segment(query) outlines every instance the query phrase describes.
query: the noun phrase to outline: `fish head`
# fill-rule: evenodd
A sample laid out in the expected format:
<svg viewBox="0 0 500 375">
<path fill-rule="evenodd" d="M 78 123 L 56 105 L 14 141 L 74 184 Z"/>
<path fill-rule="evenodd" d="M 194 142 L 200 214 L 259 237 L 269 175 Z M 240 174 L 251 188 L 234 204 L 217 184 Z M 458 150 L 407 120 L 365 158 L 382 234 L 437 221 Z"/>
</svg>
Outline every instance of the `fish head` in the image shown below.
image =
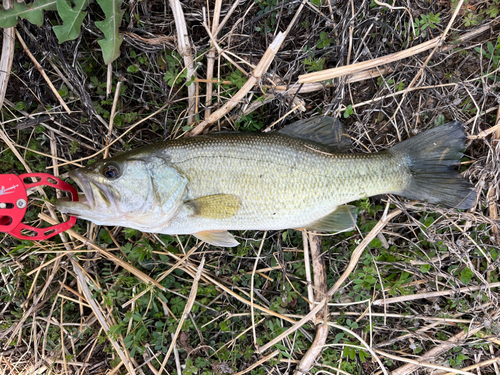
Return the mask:
<svg viewBox="0 0 500 375">
<path fill-rule="evenodd" d="M 117 157 L 96 162 L 90 166 L 71 171 L 68 176 L 77 183 L 83 194 L 79 194 L 79 201 L 70 201 L 66 199 L 58 199 L 55 206 L 59 211 L 85 219 L 101 225 L 123 226 L 149 232 L 153 232 L 167 225 L 177 214 L 183 201 L 188 181 L 182 174 L 166 160 L 160 157 L 143 155 L 135 156 L 129 156 L 125 154 Z"/>
</svg>

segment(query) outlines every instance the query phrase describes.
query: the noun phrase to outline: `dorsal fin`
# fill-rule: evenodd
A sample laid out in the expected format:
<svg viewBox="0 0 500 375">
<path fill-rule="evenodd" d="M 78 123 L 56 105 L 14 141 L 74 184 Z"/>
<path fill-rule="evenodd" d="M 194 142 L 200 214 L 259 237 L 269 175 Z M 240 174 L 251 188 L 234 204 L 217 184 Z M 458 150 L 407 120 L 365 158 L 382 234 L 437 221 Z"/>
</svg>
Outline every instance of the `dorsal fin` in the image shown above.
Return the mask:
<svg viewBox="0 0 500 375">
<path fill-rule="evenodd" d="M 305 139 L 319 143 L 328 146 L 337 152 L 344 152 L 348 150 L 351 144 L 350 139 L 347 135 L 344 126 L 339 120 L 329 116 L 325 116 L 321 117 L 300 120 L 288 125 L 277 132 L 283 134 L 293 137 Z"/>
</svg>

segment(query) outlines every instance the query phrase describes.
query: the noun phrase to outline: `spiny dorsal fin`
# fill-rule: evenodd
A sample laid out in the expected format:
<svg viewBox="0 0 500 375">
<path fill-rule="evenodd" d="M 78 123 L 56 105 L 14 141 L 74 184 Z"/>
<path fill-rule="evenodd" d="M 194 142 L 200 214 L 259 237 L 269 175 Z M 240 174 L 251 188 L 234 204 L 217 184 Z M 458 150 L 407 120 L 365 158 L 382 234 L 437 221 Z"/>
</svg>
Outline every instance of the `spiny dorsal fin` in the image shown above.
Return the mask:
<svg viewBox="0 0 500 375">
<path fill-rule="evenodd" d="M 193 216 L 217 219 L 225 219 L 230 218 L 237 214 L 241 205 L 241 201 L 237 196 L 228 194 L 216 194 L 198 198 L 184 203 L 193 209 Z"/>
<path fill-rule="evenodd" d="M 203 241 L 216 246 L 229 247 L 234 247 L 239 244 L 229 232 L 224 230 L 216 231 L 204 231 L 193 234 L 194 236 Z"/>
<path fill-rule="evenodd" d="M 351 205 L 343 205 L 336 208 L 333 212 L 322 218 L 312 223 L 306 227 L 306 229 L 313 230 L 320 232 L 336 232 L 345 231 L 353 228 L 356 224 L 357 215 L 356 211 L 356 207 Z"/>
<path fill-rule="evenodd" d="M 343 124 L 337 119 L 327 116 L 319 117 L 300 120 L 288 125 L 277 132 L 283 134 L 293 137 L 305 139 L 329 146 L 336 152 L 344 152 L 348 150 L 351 144 L 350 139 L 347 135 Z"/>
</svg>

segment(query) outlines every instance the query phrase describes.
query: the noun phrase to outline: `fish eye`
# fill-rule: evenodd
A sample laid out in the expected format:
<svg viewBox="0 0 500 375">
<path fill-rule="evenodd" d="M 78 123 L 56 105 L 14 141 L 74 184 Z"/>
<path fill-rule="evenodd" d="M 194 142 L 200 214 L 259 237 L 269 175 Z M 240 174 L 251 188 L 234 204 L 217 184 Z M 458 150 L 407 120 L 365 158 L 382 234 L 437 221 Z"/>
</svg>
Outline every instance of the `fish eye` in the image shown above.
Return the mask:
<svg viewBox="0 0 500 375">
<path fill-rule="evenodd" d="M 106 177 L 110 179 L 114 179 L 119 177 L 120 173 L 119 169 L 116 165 L 112 164 L 108 164 L 104 166 L 102 170 L 102 174 Z"/>
</svg>

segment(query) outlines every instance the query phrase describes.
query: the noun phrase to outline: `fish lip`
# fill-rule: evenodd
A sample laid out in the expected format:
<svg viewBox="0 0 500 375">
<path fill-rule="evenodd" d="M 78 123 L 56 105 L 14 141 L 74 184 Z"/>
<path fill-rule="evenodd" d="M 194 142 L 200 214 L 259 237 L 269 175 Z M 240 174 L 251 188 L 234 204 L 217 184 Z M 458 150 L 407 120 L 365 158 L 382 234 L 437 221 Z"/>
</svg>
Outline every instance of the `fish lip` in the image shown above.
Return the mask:
<svg viewBox="0 0 500 375">
<path fill-rule="evenodd" d="M 81 199 L 81 203 L 87 205 L 91 210 L 94 208 L 95 204 L 93 193 L 89 179 L 85 175 L 81 170 L 74 170 L 69 172 L 69 177 L 76 183 L 83 193 L 84 199 Z M 79 193 L 79 197 L 81 196 Z"/>
</svg>

